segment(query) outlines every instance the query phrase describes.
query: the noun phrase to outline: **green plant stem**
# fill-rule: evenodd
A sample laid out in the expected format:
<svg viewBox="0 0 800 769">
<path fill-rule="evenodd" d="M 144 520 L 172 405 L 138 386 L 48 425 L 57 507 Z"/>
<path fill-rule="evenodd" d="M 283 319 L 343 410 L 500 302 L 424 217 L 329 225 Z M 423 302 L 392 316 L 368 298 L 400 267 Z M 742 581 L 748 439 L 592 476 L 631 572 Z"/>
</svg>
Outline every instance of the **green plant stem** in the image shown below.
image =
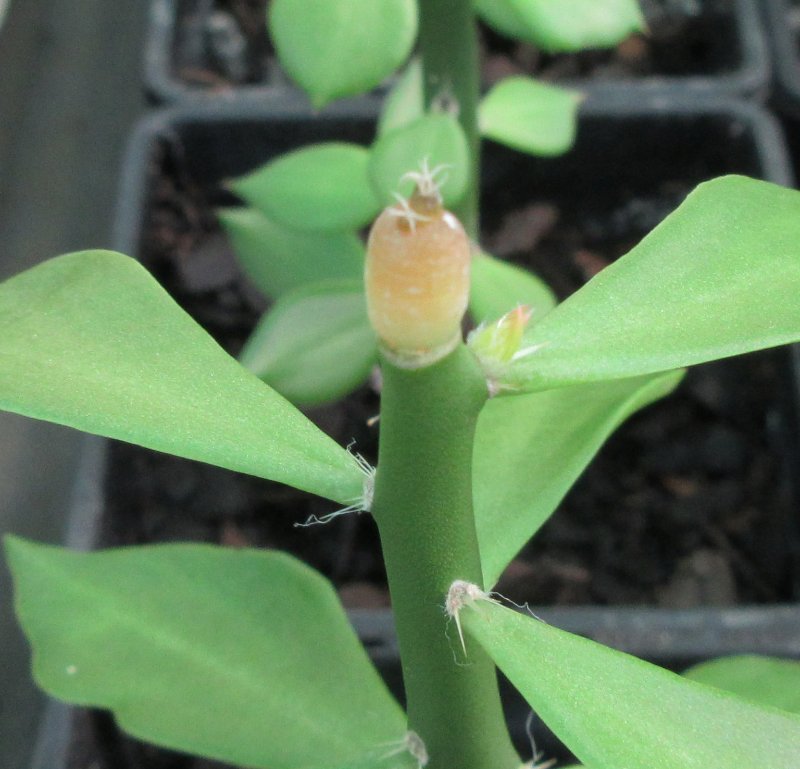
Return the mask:
<svg viewBox="0 0 800 769">
<path fill-rule="evenodd" d="M 467 193 L 455 212 L 472 238 L 477 239 L 479 220 L 478 197 L 480 172 L 480 141 L 477 112 L 479 97 L 479 62 L 475 16 L 470 0 L 420 0 L 419 43 L 422 65 L 426 109 L 450 97 L 454 102 L 460 123 L 465 133 L 470 150 L 472 168 Z"/>
<path fill-rule="evenodd" d="M 470 352 L 462 344 L 453 353 L 432 366 L 416 370 L 403 370 L 384 360 L 379 457 L 373 511 L 380 530 L 400 648 L 410 727 L 424 739 L 430 758 L 428 769 L 509 769 L 519 766 L 519 759 L 510 742 L 501 708 L 494 664 L 472 643 L 465 662 L 454 623 L 448 622 L 443 607 L 449 586 L 456 578 L 483 584 L 472 506 L 472 449 L 477 416 L 487 397 L 485 382 Z"/>
</svg>

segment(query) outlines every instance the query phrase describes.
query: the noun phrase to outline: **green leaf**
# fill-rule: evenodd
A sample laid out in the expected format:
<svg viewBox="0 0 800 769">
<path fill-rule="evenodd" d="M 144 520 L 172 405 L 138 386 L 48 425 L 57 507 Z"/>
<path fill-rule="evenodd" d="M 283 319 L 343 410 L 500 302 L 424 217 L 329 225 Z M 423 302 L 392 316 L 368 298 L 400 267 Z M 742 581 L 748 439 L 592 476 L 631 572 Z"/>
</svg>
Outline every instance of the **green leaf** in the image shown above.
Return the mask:
<svg viewBox="0 0 800 769">
<path fill-rule="evenodd" d="M 473 260 L 471 268 L 470 312 L 477 323 L 496 319 L 520 305 L 528 306 L 532 310 L 531 322 L 535 323 L 557 304 L 555 296 L 546 284 L 532 273 L 517 266 L 492 257 L 486 254 L 479 254 Z"/>
<path fill-rule="evenodd" d="M 123 728 L 137 737 L 165 746 L 249 767 L 283 769 L 349 766 L 351 761 L 387 752 L 383 744 L 403 740 L 405 716 L 385 687 L 353 631 L 331 585 L 321 575 L 290 556 L 273 551 L 233 550 L 204 545 L 163 545 L 78 553 L 7 537 L 6 548 L 15 581 L 17 614 L 32 645 L 34 678 L 47 693 L 71 703 L 110 708 Z"/>
<path fill-rule="evenodd" d="M 528 40 L 530 33 L 525 19 L 515 8 L 511 0 L 473 0 L 473 5 L 476 12 L 484 22 L 502 34 L 514 38 Z"/>
<path fill-rule="evenodd" d="M 270 32 L 281 63 L 288 73 L 309 95 L 315 106 L 320 107 L 337 98 L 363 93 L 378 85 L 401 65 L 411 52 L 417 33 L 417 3 L 413 0 L 273 0 L 269 13 Z"/>
<path fill-rule="evenodd" d="M 424 96 L 422 64 L 419 58 L 414 57 L 398 78 L 385 100 L 382 107 L 378 125 L 378 136 L 402 127 L 424 116 Z"/>
<path fill-rule="evenodd" d="M 477 600 L 460 611 L 460 620 L 466 632 L 479 643 L 544 721 L 581 761 L 594 769 L 730 769 L 741 767 L 762 767 L 772 769 L 796 769 L 800 746 L 800 717 L 776 709 L 754 705 L 725 692 L 699 684 L 635 658 L 558 629 L 543 622 L 485 600 Z"/>
<path fill-rule="evenodd" d="M 728 176 L 700 185 L 683 204 L 627 255 L 612 264 L 526 332 L 523 352 L 512 366 L 508 382 L 524 389 L 543 389 L 577 382 L 629 377 L 678 368 L 799 340 L 800 332 L 800 193 L 746 177 Z"/>
<path fill-rule="evenodd" d="M 355 278 L 364 273 L 364 247 L 355 232 L 303 232 L 289 229 L 272 221 L 254 208 L 238 207 L 217 210 L 219 218 L 232 243 L 237 259 L 250 280 L 268 297 L 275 298 L 297 287 L 311 282 L 328 279 Z"/>
<path fill-rule="evenodd" d="M 317 405 L 343 396 L 365 381 L 377 359 L 377 344 L 375 334 L 368 320 L 362 280 L 317 283 L 300 288 L 283 296 L 264 317 L 246 344 L 240 356 L 242 364 L 295 404 L 306 406 Z"/>
<path fill-rule="evenodd" d="M 701 683 L 728 691 L 758 704 L 771 706 L 800 715 L 800 661 L 752 655 L 739 655 L 716 659 L 695 666 L 684 672 L 684 676 Z"/>
<path fill-rule="evenodd" d="M 379 198 L 387 204 L 394 201 L 393 193 L 397 192 L 407 196 L 413 191 L 414 184 L 411 180 L 399 181 L 404 174 L 419 170 L 424 161 L 432 169 L 441 165 L 446 167 L 441 192 L 446 205 L 452 205 L 458 202 L 467 188 L 470 164 L 467 142 L 462 129 L 454 117 L 443 114 L 429 114 L 401 128 L 391 131 L 378 138 L 371 151 L 369 165 L 369 174 Z"/>
<path fill-rule="evenodd" d="M 532 43 L 547 51 L 554 52 L 572 52 L 584 49 L 613 47 L 631 34 L 645 29 L 645 22 L 636 0 L 475 0 L 476 10 L 487 22 L 503 33 Z"/>
<path fill-rule="evenodd" d="M 551 156 L 562 154 L 571 147 L 575 140 L 578 107 L 582 97 L 575 92 L 544 84 L 523 76 L 505 78 L 492 88 L 481 101 L 479 108 L 479 127 L 483 136 L 522 152 L 534 155 Z"/>
<path fill-rule="evenodd" d="M 489 401 L 480 414 L 475 441 L 473 486 L 475 515 L 485 587 L 491 589 L 509 562 L 546 521 L 607 438 L 632 413 L 668 394 L 676 387 L 682 376 L 681 371 L 653 376 L 580 385 L 527 395 L 497 397 Z"/>
<path fill-rule="evenodd" d="M 361 495 L 363 479 L 354 458 L 310 422 L 299 411 L 226 354 L 171 298 L 137 262 L 120 254 L 104 251 L 86 251 L 56 258 L 0 284 L 0 408 L 288 484 L 348 504 Z"/>
<path fill-rule="evenodd" d="M 367 170 L 370 152 L 357 144 L 333 143 L 311 145 L 282 156 L 249 174 L 230 183 L 231 188 L 249 204 L 263 212 L 267 217 L 288 228 L 302 231 L 311 230 L 355 230 L 369 223 L 381 207 L 370 185 Z"/>
</svg>

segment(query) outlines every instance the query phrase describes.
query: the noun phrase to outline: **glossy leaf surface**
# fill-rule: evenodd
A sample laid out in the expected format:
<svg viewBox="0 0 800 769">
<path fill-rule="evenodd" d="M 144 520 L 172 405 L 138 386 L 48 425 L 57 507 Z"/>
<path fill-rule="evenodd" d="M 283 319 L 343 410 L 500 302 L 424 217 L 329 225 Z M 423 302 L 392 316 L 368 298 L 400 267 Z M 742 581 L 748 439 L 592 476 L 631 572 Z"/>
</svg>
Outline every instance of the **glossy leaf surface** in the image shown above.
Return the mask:
<svg viewBox="0 0 800 769">
<path fill-rule="evenodd" d="M 316 281 L 330 279 L 356 278 L 364 273 L 364 247 L 355 232 L 313 232 L 292 230 L 276 223 L 254 208 L 222 208 L 216 213 L 231 240 L 237 259 L 251 282 L 268 297 L 275 298 L 295 288 Z"/>
<path fill-rule="evenodd" d="M 231 550 L 205 545 L 164 545 L 79 553 L 8 538 L 7 550 L 16 586 L 16 610 L 32 646 L 35 679 L 48 693 L 71 703 L 110 708 L 122 727 L 137 737 L 162 745 L 244 766 L 271 769 L 347 767 L 364 758 L 387 752 L 383 744 L 403 739 L 406 719 L 369 661 L 328 581 L 292 557 L 275 551 Z"/>
<path fill-rule="evenodd" d="M 311 423 L 298 410 L 230 357 L 184 312 L 136 261 L 115 252 L 89 251 L 58 257 L 0 284 L 0 408 L 289 484 L 347 504 L 360 495 L 363 480 L 353 457 Z"/>
<path fill-rule="evenodd" d="M 489 401 L 481 412 L 475 439 L 473 488 L 476 523 L 485 587 L 491 589 L 509 562 L 549 517 L 610 434 L 632 413 L 671 392 L 681 379 L 682 372 L 670 372 L 662 375 L 572 386 L 534 394 L 495 397 Z"/>
<path fill-rule="evenodd" d="M 644 29 L 644 21 L 637 0 L 475 0 L 477 11 L 493 26 L 505 34 L 530 42 L 547 51 L 554 52 L 573 52 L 588 48 L 599 48 L 612 47 L 633 33 Z"/>
<path fill-rule="evenodd" d="M 399 181 L 405 173 L 419 171 L 424 161 L 431 170 L 441 165 L 445 167 L 444 172 L 440 177 L 445 182 L 440 186 L 445 205 L 452 205 L 463 196 L 468 182 L 469 156 L 467 143 L 463 131 L 455 118 L 444 114 L 430 114 L 381 136 L 373 146 L 370 157 L 369 173 L 375 189 L 385 205 L 395 202 L 394 191 L 409 197 L 415 185 L 412 180 Z"/>
<path fill-rule="evenodd" d="M 776 709 L 755 705 L 722 691 L 699 684 L 635 658 L 558 629 L 530 616 L 481 600 L 461 611 L 461 623 L 473 642 L 479 643 L 544 721 L 583 763 L 595 769 L 734 769 L 740 767 L 762 767 L 772 769 L 795 769 L 800 751 L 800 717 Z"/>
<path fill-rule="evenodd" d="M 345 395 L 364 381 L 377 359 L 377 344 L 375 334 L 368 320 L 362 279 L 357 281 L 315 283 L 286 294 L 268 311 L 247 342 L 240 356 L 241 363 L 292 402 L 304 406 L 317 405 Z"/>
<path fill-rule="evenodd" d="M 413 0 L 273 0 L 269 12 L 269 28 L 281 63 L 288 73 L 309 95 L 315 106 L 319 107 L 334 99 L 366 92 L 379 84 L 405 61 L 413 46 L 417 31 L 417 3 Z"/>
<path fill-rule="evenodd" d="M 365 225 L 375 216 L 380 206 L 370 185 L 367 170 L 370 152 L 361 146 L 343 143 L 326 143 L 309 146 L 283 155 L 245 176 L 230 182 L 231 188 L 249 204 L 265 213 L 269 218 L 288 228 L 298 230 L 353 230 Z"/>
<path fill-rule="evenodd" d="M 561 154 L 571 147 L 575 140 L 577 112 L 581 97 L 578 93 L 542 83 L 523 76 L 516 76 L 503 79 L 491 89 L 482 100 L 479 107 L 479 127 L 483 136 L 520 151 L 535 155 L 552 156 Z"/>
<path fill-rule="evenodd" d="M 403 72 L 398 78 L 384 101 L 378 123 L 378 134 L 381 135 L 402 127 L 422 117 L 424 113 L 424 97 L 422 64 L 418 58 L 413 58 Z"/>
<path fill-rule="evenodd" d="M 555 296 L 546 284 L 534 274 L 515 265 L 481 253 L 473 259 L 471 273 L 470 312 L 476 322 L 495 320 L 521 304 L 531 308 L 531 323 L 535 323 L 557 304 Z"/>
<path fill-rule="evenodd" d="M 728 691 L 759 704 L 772 706 L 800 715 L 800 661 L 753 655 L 739 655 L 712 660 L 695 666 L 684 672 L 684 676 L 696 681 Z"/>
<path fill-rule="evenodd" d="M 629 253 L 605 269 L 526 332 L 524 343 L 529 352 L 515 362 L 508 380 L 524 389 L 542 389 L 585 381 L 624 378 L 672 369 L 800 340 L 800 193 L 746 177 L 728 176 L 700 185 L 685 202 Z"/>
</svg>

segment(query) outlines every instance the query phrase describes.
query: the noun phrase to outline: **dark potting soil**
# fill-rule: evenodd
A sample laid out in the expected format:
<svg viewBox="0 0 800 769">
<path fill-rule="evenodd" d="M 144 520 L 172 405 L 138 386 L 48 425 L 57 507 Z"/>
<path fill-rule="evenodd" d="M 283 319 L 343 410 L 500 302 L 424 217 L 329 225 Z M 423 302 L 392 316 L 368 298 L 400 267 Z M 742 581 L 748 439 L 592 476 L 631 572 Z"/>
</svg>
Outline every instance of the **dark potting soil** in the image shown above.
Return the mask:
<svg viewBox="0 0 800 769">
<path fill-rule="evenodd" d="M 592 78 L 596 80 L 658 76 L 664 77 L 721 74 L 732 70 L 739 59 L 733 20 L 733 0 L 642 0 L 641 5 L 648 24 L 648 34 L 633 36 L 612 50 L 548 55 L 529 44 L 515 42 L 494 32 L 483 24 L 480 28 L 480 41 L 484 64 L 484 80 L 488 85 L 510 74 L 527 74 L 554 81 Z M 286 78 L 275 59 L 266 29 L 265 16 L 269 0 L 183 0 L 179 5 L 180 10 L 173 66 L 176 77 L 196 87 L 221 88 L 239 85 L 285 82 Z"/>
<path fill-rule="evenodd" d="M 674 396 L 636 415 L 613 436 L 547 524 L 506 573 L 498 589 L 513 600 L 542 604 L 638 604 L 684 606 L 788 601 L 792 597 L 791 475 L 784 465 L 792 428 L 785 404 L 784 354 L 773 351 L 694 368 Z M 109 508 L 104 524 L 104 544 L 113 545 L 162 541 L 195 540 L 235 546 L 274 547 L 294 552 L 333 579 L 347 606 L 372 608 L 389 605 L 376 528 L 369 515 L 346 515 L 327 525 L 298 528 L 294 525 L 333 510 L 334 504 L 277 484 L 122 444 L 113 444 L 108 472 Z M 223 191 L 202 189 L 182 172 L 180 159 L 167 151 L 153 204 L 143 260 L 179 303 L 234 356 L 267 303 L 239 273 L 231 248 L 215 221 L 213 206 L 229 202 Z M 505 192 L 516 203 L 505 216 L 485 209 L 485 243 L 492 253 L 533 267 L 563 298 L 632 246 L 680 202 L 689 187 L 678 180 L 664 182 L 652 194 L 629 197 L 620 189 L 605 209 L 587 204 L 578 215 L 538 197 L 527 199 Z M 371 463 L 376 463 L 378 428 L 367 423 L 379 410 L 379 396 L 370 382 L 339 404 L 310 412 L 308 416 L 343 446 L 352 442 Z M 499 210 L 508 209 L 502 192 L 493 196 Z"/>
</svg>

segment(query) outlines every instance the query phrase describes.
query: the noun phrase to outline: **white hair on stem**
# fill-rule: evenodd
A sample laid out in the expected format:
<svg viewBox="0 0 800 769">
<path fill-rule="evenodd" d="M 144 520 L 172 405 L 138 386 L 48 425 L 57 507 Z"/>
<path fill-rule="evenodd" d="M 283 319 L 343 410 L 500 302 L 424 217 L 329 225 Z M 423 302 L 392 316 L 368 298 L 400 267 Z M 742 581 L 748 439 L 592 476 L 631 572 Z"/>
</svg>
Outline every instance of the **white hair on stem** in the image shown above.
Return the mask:
<svg viewBox="0 0 800 769">
<path fill-rule="evenodd" d="M 405 221 L 412 232 L 416 232 L 416 226 L 417 222 L 424 222 L 431 221 L 431 217 L 419 213 L 412 208 L 408 199 L 403 197 L 400 193 L 394 192 L 392 193 L 398 202 L 398 205 L 387 209 L 387 213 L 397 218 L 401 218 Z"/>
<path fill-rule="evenodd" d="M 407 180 L 413 181 L 419 194 L 425 197 L 430 197 L 435 199 L 438 203 L 442 202 L 441 188 L 447 181 L 449 177 L 447 171 L 452 167 L 448 164 L 440 164 L 431 169 L 428 163 L 429 159 L 427 155 L 420 164 L 420 170 L 407 172 L 400 177 L 400 184 Z M 436 178 L 443 174 L 443 178 Z"/>
<path fill-rule="evenodd" d="M 499 598 L 527 613 L 536 620 L 544 621 L 530 610 L 528 604 L 519 604 L 496 592 L 488 592 L 481 589 L 475 584 L 462 580 L 455 580 L 451 585 L 445 600 L 444 609 L 449 618 L 455 622 L 463 652 L 466 656 L 465 642 L 460 621 L 460 611 L 465 607 L 474 607 L 480 601 L 501 605 Z"/>
<path fill-rule="evenodd" d="M 525 724 L 525 730 L 531 746 L 532 758 L 523 765 L 522 769 L 548 769 L 556 764 L 557 759 L 550 759 L 540 763 L 540 759 L 543 759 L 543 754 L 538 751 L 533 732 L 533 725 L 535 717 L 535 713 L 531 710 L 528 714 Z"/>
<path fill-rule="evenodd" d="M 448 177 L 446 171 L 451 167 L 447 164 L 442 164 L 430 169 L 427 155 L 420 164 L 420 170 L 403 173 L 399 180 L 400 184 L 410 179 L 415 185 L 415 190 L 412 196 L 416 195 L 434 200 L 437 205 L 441 205 L 442 201 L 441 188 L 446 182 Z M 415 232 L 417 223 L 431 221 L 431 217 L 417 211 L 411 204 L 411 199 L 405 197 L 397 192 L 392 192 L 398 204 L 387 209 L 389 215 L 404 219 L 412 233 Z"/>
<path fill-rule="evenodd" d="M 445 612 L 455 622 L 462 649 L 466 657 L 466 647 L 460 620 L 460 611 L 466 606 L 472 607 L 479 601 L 486 601 L 497 604 L 499 603 L 496 599 L 492 598 L 491 594 L 481 589 L 475 584 L 462 580 L 455 580 L 450 587 L 445 602 Z"/>
<path fill-rule="evenodd" d="M 354 441 L 347 446 L 347 450 L 354 458 L 363 476 L 362 496 L 353 500 L 351 504 L 320 517 L 312 514 L 303 523 L 297 522 L 293 523 L 295 528 L 306 528 L 317 525 L 324 525 L 339 517 L 354 513 L 358 514 L 371 511 L 374 495 L 374 491 L 376 468 L 371 465 L 360 453 L 353 451 Z"/>
<path fill-rule="evenodd" d="M 423 769 L 429 763 L 429 756 L 424 742 L 420 736 L 414 730 L 408 730 L 400 742 L 387 745 L 391 750 L 380 757 L 386 759 L 406 753 L 416 760 L 418 765 L 419 769 Z"/>
</svg>

